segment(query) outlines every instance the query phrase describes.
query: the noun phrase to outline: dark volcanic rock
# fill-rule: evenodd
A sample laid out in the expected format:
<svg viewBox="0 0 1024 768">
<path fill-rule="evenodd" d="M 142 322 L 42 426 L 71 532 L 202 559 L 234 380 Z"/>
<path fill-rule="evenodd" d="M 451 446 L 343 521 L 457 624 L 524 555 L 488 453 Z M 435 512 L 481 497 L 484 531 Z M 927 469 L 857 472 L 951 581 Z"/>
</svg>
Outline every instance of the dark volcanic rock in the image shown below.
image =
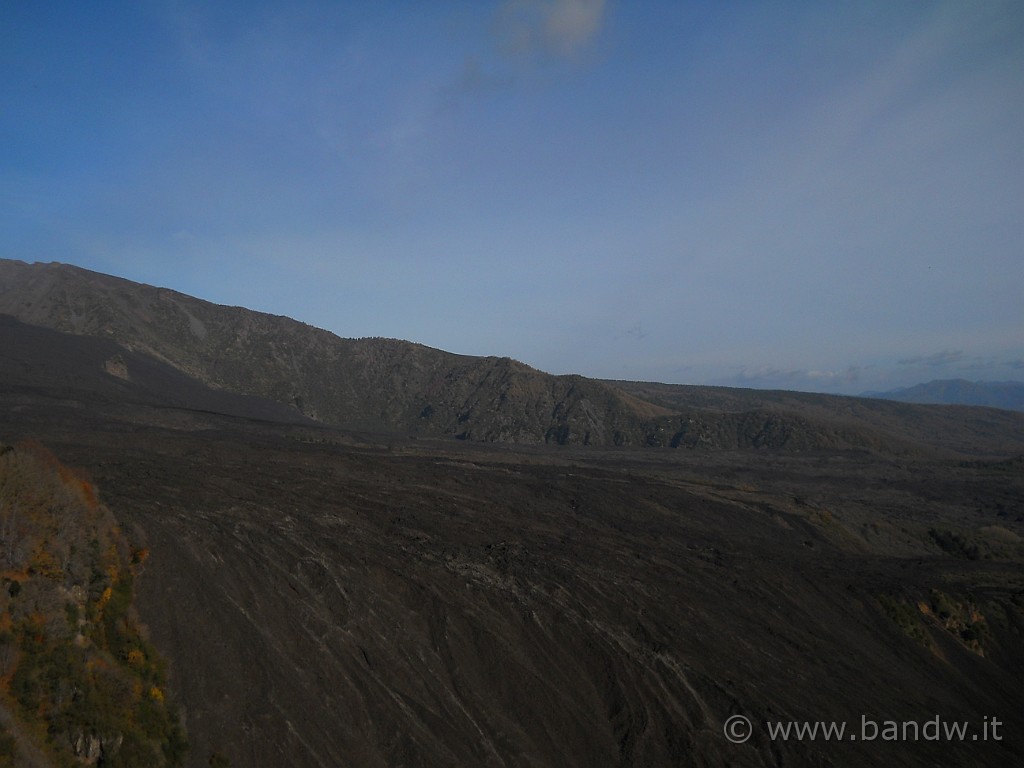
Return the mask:
<svg viewBox="0 0 1024 768">
<path fill-rule="evenodd" d="M 453 436 L 473 441 L 602 446 L 658 446 L 717 450 L 748 449 L 786 450 L 861 449 L 900 454 L 934 450 L 1011 455 L 1024 449 L 1024 416 L 981 408 L 966 414 L 936 408 L 905 406 L 860 398 L 627 382 L 604 382 L 577 376 L 553 376 L 507 358 L 456 355 L 409 342 L 386 339 L 346 339 L 288 318 L 213 304 L 166 289 L 155 288 L 61 264 L 32 264 L 0 259 L 0 311 L 32 325 L 104 341 L 112 354 L 103 361 L 106 374 L 126 380 L 125 357 L 135 355 L 134 377 L 157 360 L 168 370 L 175 369 L 195 382 L 179 377 L 181 391 L 215 390 L 274 401 L 312 419 L 349 428 Z"/>
<path fill-rule="evenodd" d="M 187 425 L 152 418 L 152 406 L 103 404 L 15 392 L 0 396 L 7 442 L 33 435 L 94 476 L 105 502 L 152 552 L 138 581 L 141 614 L 157 646 L 171 659 L 171 687 L 183 707 L 195 767 L 220 752 L 238 766 L 526 766 L 1009 765 L 1022 762 L 1024 655 L 1022 475 L 1012 463 L 884 460 L 863 453 L 771 454 L 504 447 L 453 441 L 379 438 L 328 429 L 196 414 Z M 923 722 L 936 716 L 981 728 L 987 717 L 1001 719 L 1005 740 L 979 742 L 770 740 L 764 721 L 838 721 L 859 729 L 862 719 Z M 751 717 L 756 731 L 748 743 L 734 746 L 721 732 L 728 716 Z"/>
<path fill-rule="evenodd" d="M 996 408 L 902 404 L 879 399 L 798 392 L 623 381 L 604 382 L 642 400 L 681 414 L 658 421 L 657 443 L 691 447 L 734 448 L 763 447 L 802 450 L 835 450 L 864 449 L 897 454 L 918 453 L 924 450 L 969 454 L 1015 455 L 1024 452 L 1024 416 Z"/>
<path fill-rule="evenodd" d="M 0 313 L 0 386 L 60 393 L 72 397 L 87 393 L 111 402 L 147 404 L 291 423 L 314 423 L 295 409 L 269 399 L 212 389 L 168 364 L 145 354 L 130 351 L 110 339 L 73 336 L 46 328 L 27 325 Z"/>
</svg>

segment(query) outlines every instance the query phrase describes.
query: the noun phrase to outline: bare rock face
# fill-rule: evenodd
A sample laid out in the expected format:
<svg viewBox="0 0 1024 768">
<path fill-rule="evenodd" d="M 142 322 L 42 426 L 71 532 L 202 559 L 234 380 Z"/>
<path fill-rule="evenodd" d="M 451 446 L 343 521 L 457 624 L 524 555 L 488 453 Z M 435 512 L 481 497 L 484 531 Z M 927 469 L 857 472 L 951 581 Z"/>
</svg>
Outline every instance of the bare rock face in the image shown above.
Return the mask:
<svg viewBox="0 0 1024 768">
<path fill-rule="evenodd" d="M 87 734 L 80 732 L 72 738 L 72 747 L 74 754 L 79 761 L 86 765 L 95 765 L 98 761 L 102 752 L 102 743 L 100 737 L 94 734 Z"/>
<path fill-rule="evenodd" d="M 84 765 L 97 765 L 102 760 L 109 763 L 119 752 L 124 740 L 123 734 L 117 734 L 110 736 L 102 737 L 94 733 L 79 732 L 72 737 L 72 751 L 80 763 Z"/>
<path fill-rule="evenodd" d="M 121 355 L 117 354 L 105 361 L 103 366 L 103 370 L 110 375 L 125 381 L 129 381 L 129 374 L 127 365 Z"/>
</svg>

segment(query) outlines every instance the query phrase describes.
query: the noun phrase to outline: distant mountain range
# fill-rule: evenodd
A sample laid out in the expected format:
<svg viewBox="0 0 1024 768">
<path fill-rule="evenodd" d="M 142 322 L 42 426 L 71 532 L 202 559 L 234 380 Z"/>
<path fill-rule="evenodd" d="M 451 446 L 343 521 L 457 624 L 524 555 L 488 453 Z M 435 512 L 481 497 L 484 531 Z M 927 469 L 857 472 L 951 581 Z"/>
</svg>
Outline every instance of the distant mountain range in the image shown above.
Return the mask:
<svg viewBox="0 0 1024 768">
<path fill-rule="evenodd" d="M 1024 382 L 1011 381 L 1001 382 L 973 382 L 961 379 L 935 380 L 930 382 L 884 392 L 865 392 L 862 396 L 919 404 L 946 404 L 984 406 L 1019 411 L 1024 411 Z"/>
<path fill-rule="evenodd" d="M 553 376 L 509 358 L 458 355 L 405 341 L 379 338 L 347 339 L 289 318 L 215 304 L 170 290 L 141 284 L 63 264 L 0 260 L 0 315 L 6 315 L 0 383 L 71 386 L 174 405 L 287 420 L 307 420 L 368 431 L 447 436 L 485 442 L 720 449 L 753 448 L 796 450 L 868 449 L 899 453 L 918 449 L 1000 453 L 1020 451 L 1021 417 L 995 411 L 973 412 L 968 423 L 957 413 L 870 399 L 802 393 L 595 380 L 576 375 Z"/>
</svg>

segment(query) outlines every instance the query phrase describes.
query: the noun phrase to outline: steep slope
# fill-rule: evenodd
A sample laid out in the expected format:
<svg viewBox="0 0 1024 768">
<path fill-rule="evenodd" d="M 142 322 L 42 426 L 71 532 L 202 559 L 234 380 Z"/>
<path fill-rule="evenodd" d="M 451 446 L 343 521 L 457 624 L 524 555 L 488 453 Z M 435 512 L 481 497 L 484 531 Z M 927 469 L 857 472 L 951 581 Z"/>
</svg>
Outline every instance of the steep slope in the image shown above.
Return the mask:
<svg viewBox="0 0 1024 768">
<path fill-rule="evenodd" d="M 155 406 L 163 406 L 198 411 L 207 411 L 248 418 L 297 423 L 313 423 L 293 408 L 268 399 L 212 389 L 168 364 L 142 353 L 130 351 L 110 339 L 75 336 L 46 328 L 24 324 L 7 315 L 0 315 L 0 386 L 7 390 L 25 390 L 44 391 L 56 396 Z"/>
<path fill-rule="evenodd" d="M 126 530 L 144 531 L 149 550 L 138 606 L 156 645 L 171 661 L 170 687 L 179 694 L 192 749 L 187 765 L 201 768 L 219 754 L 236 766 L 705 766 L 1018 765 L 1024 757 L 1021 746 L 1024 612 L 1020 463 L 911 461 L 848 453 L 826 454 L 585 450 L 359 436 L 328 428 L 261 423 L 207 414 L 205 430 L 138 425 L 132 409 L 104 414 L 39 397 L 33 407 L 8 412 L 4 440 L 36 434 L 68 461 L 87 467 Z M 862 719 L 923 722 L 938 716 L 979 730 L 993 717 L 1002 721 L 1001 741 L 819 741 L 769 738 L 765 721 L 837 721 L 859 729 Z M 722 730 L 731 715 L 746 715 L 757 727 L 748 743 L 732 744 Z"/>
</svg>

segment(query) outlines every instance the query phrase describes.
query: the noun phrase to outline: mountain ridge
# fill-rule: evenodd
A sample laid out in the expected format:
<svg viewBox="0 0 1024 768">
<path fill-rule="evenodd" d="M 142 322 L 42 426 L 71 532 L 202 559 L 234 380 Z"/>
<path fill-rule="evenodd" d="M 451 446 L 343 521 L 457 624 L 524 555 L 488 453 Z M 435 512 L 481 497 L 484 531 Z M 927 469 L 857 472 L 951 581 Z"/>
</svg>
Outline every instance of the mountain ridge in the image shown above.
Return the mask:
<svg viewBox="0 0 1024 768">
<path fill-rule="evenodd" d="M 288 317 L 216 304 L 169 289 L 154 287 L 60 263 L 33 264 L 0 259 L 0 311 L 24 323 L 83 338 L 103 339 L 176 370 L 207 389 L 284 404 L 298 417 L 353 429 L 442 436 L 497 443 L 627 446 L 704 449 L 863 450 L 903 453 L 915 450 L 1007 454 L 1024 451 L 1021 417 L 980 410 L 970 415 L 982 428 L 964 430 L 959 416 L 943 416 L 926 406 L 896 405 L 848 397 L 591 379 L 577 374 L 552 375 L 507 357 L 461 355 L 394 338 L 346 338 Z"/>
<path fill-rule="evenodd" d="M 1016 381 L 970 381 L 963 379 L 938 379 L 906 387 L 882 392 L 875 391 L 862 393 L 862 397 L 867 397 L 911 403 L 981 406 L 999 408 L 1017 411 L 1024 411 L 1024 382 Z"/>
<path fill-rule="evenodd" d="M 111 338 L 132 351 L 145 352 L 212 387 L 271 399 L 291 405 L 304 415 L 334 425 L 447 434 L 487 441 L 601 443 L 629 441 L 625 433 L 644 415 L 663 415 L 656 406 L 634 402 L 608 388 L 578 376 L 551 376 L 509 358 L 457 355 L 410 342 L 382 338 L 347 339 L 290 318 L 210 303 L 172 290 L 148 286 L 62 264 L 31 265 L 3 260 L 0 264 L 0 310 L 26 323 L 73 334 Z"/>
</svg>

